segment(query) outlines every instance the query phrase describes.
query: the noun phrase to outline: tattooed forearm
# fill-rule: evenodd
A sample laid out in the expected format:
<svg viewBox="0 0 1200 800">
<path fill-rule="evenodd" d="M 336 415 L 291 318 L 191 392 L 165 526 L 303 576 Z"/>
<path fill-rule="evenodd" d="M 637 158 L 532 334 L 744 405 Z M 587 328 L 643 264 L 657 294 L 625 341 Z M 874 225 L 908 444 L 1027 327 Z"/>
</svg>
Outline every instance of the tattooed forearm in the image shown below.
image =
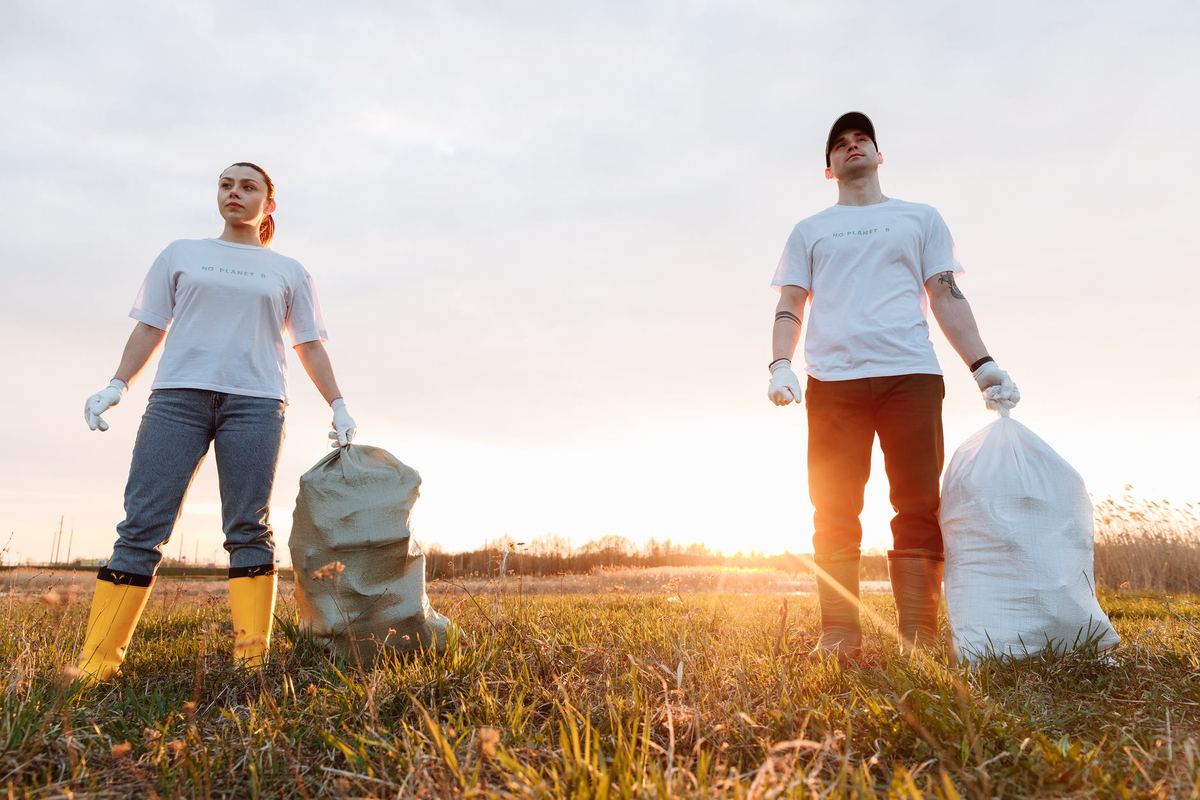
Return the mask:
<svg viewBox="0 0 1200 800">
<path fill-rule="evenodd" d="M 796 315 L 791 312 L 784 310 L 786 311 L 778 311 L 775 316 L 775 322 L 779 322 L 781 320 L 789 321 L 797 327 L 801 327 L 801 321 Z"/>
<path fill-rule="evenodd" d="M 949 289 L 951 296 L 957 299 L 964 300 L 965 296 L 958 287 L 954 279 L 954 273 L 949 271 L 938 274 L 938 283 L 947 285 Z"/>
</svg>

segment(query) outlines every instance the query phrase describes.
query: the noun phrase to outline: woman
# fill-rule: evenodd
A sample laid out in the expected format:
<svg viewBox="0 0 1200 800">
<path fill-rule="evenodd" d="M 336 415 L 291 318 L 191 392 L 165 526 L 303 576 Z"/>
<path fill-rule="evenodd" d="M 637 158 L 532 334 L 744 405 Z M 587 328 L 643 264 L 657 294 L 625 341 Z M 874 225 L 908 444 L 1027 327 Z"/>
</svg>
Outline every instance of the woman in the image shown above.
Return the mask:
<svg viewBox="0 0 1200 800">
<path fill-rule="evenodd" d="M 276 590 L 274 547 L 268 506 L 284 431 L 284 410 L 287 403 L 285 329 L 306 372 L 333 410 L 333 446 L 347 445 L 356 433 L 322 342 L 327 339 L 312 279 L 300 263 L 267 248 L 274 234 L 274 185 L 263 168 L 243 162 L 230 166 L 219 177 L 217 199 L 225 230 L 219 238 L 173 241 L 153 264 L 129 314 L 137 321 L 112 382 L 85 403 L 85 419 L 92 430 L 108 430 L 102 414 L 118 403 L 165 337 L 165 347 L 134 448 L 125 497 L 125 514 L 111 560 L 99 572 L 80 667 L 86 681 L 108 678 L 118 670 L 150 592 L 163 545 L 168 541 L 189 487 L 212 442 L 218 467 L 226 550 L 230 553 L 229 588 L 235 635 L 234 658 L 246 666 L 261 666 L 269 645 Z"/>
</svg>

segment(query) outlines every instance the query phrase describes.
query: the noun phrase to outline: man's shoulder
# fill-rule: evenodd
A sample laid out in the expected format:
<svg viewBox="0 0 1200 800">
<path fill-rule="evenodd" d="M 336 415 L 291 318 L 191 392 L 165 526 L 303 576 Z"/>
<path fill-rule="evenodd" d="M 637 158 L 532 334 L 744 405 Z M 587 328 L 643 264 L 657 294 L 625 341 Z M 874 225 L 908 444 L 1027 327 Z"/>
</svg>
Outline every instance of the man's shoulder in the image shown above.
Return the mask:
<svg viewBox="0 0 1200 800">
<path fill-rule="evenodd" d="M 821 234 L 838 215 L 838 206 L 834 205 L 803 218 L 794 225 L 792 235 L 807 239 L 819 238 Z"/>
<path fill-rule="evenodd" d="M 795 225 L 793 231 L 801 235 L 808 234 L 817 235 L 828 226 L 840 224 L 848 217 L 862 219 L 864 213 L 872 215 L 895 215 L 918 218 L 924 221 L 940 217 L 938 210 L 932 205 L 894 198 L 890 198 L 885 202 L 868 207 L 848 207 L 835 204 L 802 219 Z"/>
<path fill-rule="evenodd" d="M 887 205 L 892 207 L 895 211 L 919 215 L 925 217 L 940 216 L 940 214 L 935 206 L 929 204 L 909 201 L 896 198 L 891 198 Z"/>
<path fill-rule="evenodd" d="M 932 205 L 891 197 L 883 202 L 869 206 L 846 206 L 835 204 L 825 208 L 800 220 L 796 226 L 802 226 L 844 216 L 866 213 L 883 213 L 900 212 L 930 214 L 938 214 L 937 209 Z"/>
<path fill-rule="evenodd" d="M 802 219 L 795 225 L 798 228 L 820 223 L 838 214 L 839 206 L 833 205 L 821 210 Z"/>
</svg>

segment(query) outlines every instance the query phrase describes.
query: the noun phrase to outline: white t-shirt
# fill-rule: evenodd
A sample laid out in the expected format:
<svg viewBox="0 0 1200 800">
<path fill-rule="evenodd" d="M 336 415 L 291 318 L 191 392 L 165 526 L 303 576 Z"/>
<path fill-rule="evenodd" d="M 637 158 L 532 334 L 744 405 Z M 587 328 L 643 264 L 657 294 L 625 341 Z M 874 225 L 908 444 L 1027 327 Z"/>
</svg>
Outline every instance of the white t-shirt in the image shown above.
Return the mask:
<svg viewBox="0 0 1200 800">
<path fill-rule="evenodd" d="M 282 333 L 286 329 L 293 344 L 328 340 L 312 278 L 298 261 L 264 248 L 211 239 L 179 240 L 170 244 L 157 258 L 147 274 L 129 316 L 168 333 L 152 389 L 194 388 L 255 397 L 276 398 L 286 402 L 287 360 Z"/>
<path fill-rule="evenodd" d="M 925 281 L 940 272 L 962 273 L 948 228 L 934 207 L 890 198 L 881 203 L 864 206 L 835 205 L 801 221 L 792 229 L 771 286 L 795 285 L 808 290 L 810 308 L 805 320 L 806 334 L 804 353 L 807 373 L 816 379 L 829 381 L 911 374 L 942 374 L 929 337 Z"/>
</svg>

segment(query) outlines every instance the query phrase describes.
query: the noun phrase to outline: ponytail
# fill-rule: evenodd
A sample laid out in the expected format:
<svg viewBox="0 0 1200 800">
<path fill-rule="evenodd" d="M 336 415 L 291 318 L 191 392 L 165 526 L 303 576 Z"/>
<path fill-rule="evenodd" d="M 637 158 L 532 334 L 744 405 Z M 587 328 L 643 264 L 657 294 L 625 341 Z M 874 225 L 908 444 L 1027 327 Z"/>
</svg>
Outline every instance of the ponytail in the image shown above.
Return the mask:
<svg viewBox="0 0 1200 800">
<path fill-rule="evenodd" d="M 258 234 L 261 244 L 265 247 L 269 246 L 274 236 L 275 228 L 275 224 L 272 215 L 266 215 L 262 220 L 259 227 Z"/>
<path fill-rule="evenodd" d="M 272 214 L 264 215 L 259 227 L 258 234 L 262 246 L 267 247 L 273 239 L 275 232 L 275 225 Z M 267 202 L 273 201 L 275 197 L 275 187 L 271 178 L 263 168 L 251 162 L 237 162 L 229 166 L 238 166 L 251 168 L 260 173 L 264 178 L 267 188 Z"/>
</svg>

